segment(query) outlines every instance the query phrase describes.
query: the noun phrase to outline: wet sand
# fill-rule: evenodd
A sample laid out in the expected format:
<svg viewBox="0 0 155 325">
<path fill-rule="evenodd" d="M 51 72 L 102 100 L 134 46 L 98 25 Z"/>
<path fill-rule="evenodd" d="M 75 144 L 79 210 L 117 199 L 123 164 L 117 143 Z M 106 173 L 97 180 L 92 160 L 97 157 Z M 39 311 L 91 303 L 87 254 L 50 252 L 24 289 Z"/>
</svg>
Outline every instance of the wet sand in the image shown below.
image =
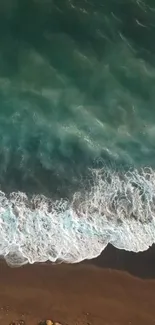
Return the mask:
<svg viewBox="0 0 155 325">
<path fill-rule="evenodd" d="M 0 325 L 7 325 L 13 320 L 20 319 L 24 319 L 27 325 L 37 324 L 41 319 L 52 319 L 68 325 L 130 325 L 151 325 L 155 324 L 155 277 L 154 269 L 155 261 L 155 247 L 144 253 L 137 254 L 137 260 L 135 255 L 127 252 L 116 250 L 109 246 L 101 257 L 90 262 L 77 265 L 56 265 L 46 264 L 42 265 L 38 264 L 25 266 L 21 268 L 10 269 L 2 260 L 0 266 Z M 128 268 L 128 258 L 131 263 L 135 263 L 134 267 Z M 137 273 L 135 277 L 131 273 Z M 142 274 L 139 270 L 143 268 Z M 137 272 L 130 272 L 134 269 Z"/>
</svg>

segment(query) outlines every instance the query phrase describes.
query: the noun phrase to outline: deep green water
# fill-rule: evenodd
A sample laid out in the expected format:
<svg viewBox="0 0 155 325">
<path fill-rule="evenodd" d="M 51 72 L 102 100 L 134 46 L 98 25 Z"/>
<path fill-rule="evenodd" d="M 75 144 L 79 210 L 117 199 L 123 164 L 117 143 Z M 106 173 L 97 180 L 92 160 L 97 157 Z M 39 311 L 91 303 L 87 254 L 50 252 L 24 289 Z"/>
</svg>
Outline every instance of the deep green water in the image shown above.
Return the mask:
<svg viewBox="0 0 155 325">
<path fill-rule="evenodd" d="M 104 158 L 104 163 L 122 167 L 125 163 L 137 166 L 155 166 L 155 66 L 155 6 L 153 1 L 95 1 L 65 1 L 5 0 L 0 2 L 0 174 L 0 181 L 4 188 L 28 190 L 39 192 L 51 190 L 51 186 L 57 183 L 61 189 L 63 184 L 78 186 L 79 176 L 100 157 Z"/>
<path fill-rule="evenodd" d="M 137 188 L 139 197 L 146 191 L 147 195 L 140 198 L 142 206 L 136 209 L 138 215 L 143 214 L 145 219 L 153 217 L 155 200 L 153 194 L 155 190 L 154 172 L 155 164 L 155 2 L 151 0 L 93 0 L 83 1 L 67 0 L 0 0 L 0 178 L 1 190 L 7 194 L 21 191 L 31 196 L 35 194 L 42 194 L 53 200 L 63 198 L 71 198 L 75 192 L 80 191 L 84 192 L 92 187 L 94 183 L 91 169 L 103 168 L 109 171 L 110 175 L 116 174 L 117 178 L 111 178 L 117 182 L 120 176 L 121 191 L 127 191 L 123 189 L 124 173 L 129 169 L 138 174 L 131 183 L 131 202 Z M 152 168 L 148 176 L 140 177 L 141 169 L 147 167 Z M 143 203 L 149 200 L 153 200 L 146 213 Z M 118 194 L 117 190 L 112 189 L 106 185 L 109 192 Z M 111 184 L 112 180 L 107 180 L 107 184 Z M 127 178 L 124 184 L 129 184 Z M 126 207 L 128 203 L 121 203 Z"/>
</svg>

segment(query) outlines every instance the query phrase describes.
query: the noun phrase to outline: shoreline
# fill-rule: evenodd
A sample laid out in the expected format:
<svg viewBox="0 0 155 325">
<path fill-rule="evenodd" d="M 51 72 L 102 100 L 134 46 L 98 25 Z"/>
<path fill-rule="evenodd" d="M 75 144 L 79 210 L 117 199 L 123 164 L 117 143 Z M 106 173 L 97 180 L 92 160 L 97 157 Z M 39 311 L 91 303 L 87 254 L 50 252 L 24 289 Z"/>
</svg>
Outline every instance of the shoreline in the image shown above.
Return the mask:
<svg viewBox="0 0 155 325">
<path fill-rule="evenodd" d="M 10 269 L 4 263 L 0 271 L 0 285 L 1 289 L 0 298 L 1 306 L 0 317 L 4 325 L 8 324 L 15 319 L 24 319 L 27 325 L 38 324 L 38 322 L 44 319 L 51 319 L 59 322 L 63 324 L 73 325 L 77 324 L 82 325 L 94 324 L 101 325 L 107 324 L 118 325 L 130 324 L 135 325 L 152 325 L 155 314 L 154 310 L 155 286 L 155 281 L 149 280 L 142 280 L 129 275 L 121 271 L 107 270 L 87 265 L 58 265 L 54 267 L 47 265 L 45 266 L 33 265 L 24 266 L 17 269 Z"/>
<path fill-rule="evenodd" d="M 84 260 L 79 263 L 75 263 L 71 264 L 69 263 L 65 263 L 61 261 L 57 261 L 55 264 L 50 261 L 40 263 L 38 262 L 31 264 L 28 263 L 22 266 L 16 267 L 9 266 L 11 269 L 25 267 L 23 266 L 34 265 L 42 266 L 45 265 L 53 266 L 64 265 L 69 265 L 73 266 L 84 265 L 95 266 L 100 268 L 109 269 L 113 270 L 126 272 L 136 277 L 144 279 L 155 279 L 155 244 L 152 245 L 148 250 L 140 252 L 134 253 L 136 252 L 127 251 L 122 249 L 118 249 L 109 243 L 106 248 L 102 252 L 99 256 L 93 259 Z M 0 255 L 0 266 L 2 262 L 7 264 L 4 257 Z"/>
<path fill-rule="evenodd" d="M 155 244 L 152 245 L 148 250 L 141 252 L 136 253 L 115 248 L 115 247 L 109 244 L 101 254 L 101 255 L 97 257 L 97 258 L 90 261 L 88 263 L 96 265 L 98 267 L 107 269 L 108 268 L 115 270 L 125 271 L 134 276 L 145 279 L 155 279 Z"/>
<path fill-rule="evenodd" d="M 155 280 L 143 278 L 129 274 L 129 269 L 125 268 L 126 264 L 125 262 L 131 252 L 118 252 L 110 246 L 97 259 L 77 264 L 62 264 L 52 265 L 50 263 L 27 265 L 17 268 L 11 268 L 7 266 L 4 260 L 1 260 L 0 265 L 0 324 L 9 325 L 11 321 L 19 319 L 24 319 L 27 325 L 37 325 L 39 321 L 46 319 L 51 319 L 67 325 L 153 325 L 155 320 Z M 145 253 L 137 253 L 137 260 L 139 260 L 138 254 L 144 257 L 143 262 L 143 268 L 146 268 L 146 274 L 148 274 L 148 267 L 146 261 L 152 261 L 154 251 L 154 247 Z M 116 268 L 122 264 L 122 269 L 118 270 L 114 269 L 114 263 Z M 116 258 L 119 261 L 122 253 L 122 260 L 117 265 Z M 130 260 L 134 263 L 134 252 Z M 137 272 L 141 269 L 136 262 Z M 150 262 L 150 269 L 153 267 Z"/>
</svg>

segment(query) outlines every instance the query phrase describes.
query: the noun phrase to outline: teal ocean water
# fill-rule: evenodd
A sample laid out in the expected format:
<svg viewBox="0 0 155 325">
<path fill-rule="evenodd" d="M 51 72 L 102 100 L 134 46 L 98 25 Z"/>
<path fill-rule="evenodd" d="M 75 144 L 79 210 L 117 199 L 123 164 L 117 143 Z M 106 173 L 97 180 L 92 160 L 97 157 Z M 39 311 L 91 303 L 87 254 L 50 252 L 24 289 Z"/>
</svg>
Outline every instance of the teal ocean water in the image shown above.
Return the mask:
<svg viewBox="0 0 155 325">
<path fill-rule="evenodd" d="M 109 243 L 118 248 L 136 252 L 148 249 L 155 241 L 155 41 L 155 4 L 153 0 L 26 0 L 0 0 L 0 255 L 4 256 L 8 264 L 17 265 L 29 263 L 61 260 L 68 263 L 73 263 L 98 256 Z"/>
</svg>

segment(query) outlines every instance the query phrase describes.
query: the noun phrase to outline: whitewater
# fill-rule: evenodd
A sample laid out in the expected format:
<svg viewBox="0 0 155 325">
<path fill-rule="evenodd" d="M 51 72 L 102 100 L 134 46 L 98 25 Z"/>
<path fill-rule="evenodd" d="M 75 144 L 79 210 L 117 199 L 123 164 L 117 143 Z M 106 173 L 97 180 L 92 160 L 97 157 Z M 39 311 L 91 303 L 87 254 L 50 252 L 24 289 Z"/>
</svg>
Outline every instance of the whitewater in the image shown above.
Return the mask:
<svg viewBox="0 0 155 325">
<path fill-rule="evenodd" d="M 147 250 L 155 241 L 155 171 L 146 168 L 146 170 L 136 171 L 129 171 L 124 174 L 110 173 L 104 170 L 93 170 L 94 184 L 91 190 L 83 196 L 79 193 L 74 194 L 72 201 L 62 199 L 55 201 L 40 195 L 34 196 L 30 199 L 23 192 L 11 193 L 8 198 L 2 191 L 0 194 L 0 253 L 9 265 L 18 266 L 28 263 L 41 262 L 49 261 L 54 262 L 62 261 L 68 263 L 75 263 L 98 256 L 109 243 L 118 248 L 137 252 Z"/>
</svg>

